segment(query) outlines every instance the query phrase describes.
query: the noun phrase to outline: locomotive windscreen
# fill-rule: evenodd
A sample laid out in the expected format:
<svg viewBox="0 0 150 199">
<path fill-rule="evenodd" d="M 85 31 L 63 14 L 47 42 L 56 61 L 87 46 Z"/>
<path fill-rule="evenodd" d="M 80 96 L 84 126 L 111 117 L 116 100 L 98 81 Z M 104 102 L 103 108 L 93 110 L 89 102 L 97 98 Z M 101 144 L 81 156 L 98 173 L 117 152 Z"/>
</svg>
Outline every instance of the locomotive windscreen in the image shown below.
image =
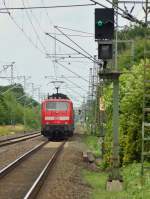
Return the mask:
<svg viewBox="0 0 150 199">
<path fill-rule="evenodd" d="M 47 102 L 46 106 L 46 110 L 61 110 L 66 111 L 68 108 L 68 102 Z"/>
</svg>

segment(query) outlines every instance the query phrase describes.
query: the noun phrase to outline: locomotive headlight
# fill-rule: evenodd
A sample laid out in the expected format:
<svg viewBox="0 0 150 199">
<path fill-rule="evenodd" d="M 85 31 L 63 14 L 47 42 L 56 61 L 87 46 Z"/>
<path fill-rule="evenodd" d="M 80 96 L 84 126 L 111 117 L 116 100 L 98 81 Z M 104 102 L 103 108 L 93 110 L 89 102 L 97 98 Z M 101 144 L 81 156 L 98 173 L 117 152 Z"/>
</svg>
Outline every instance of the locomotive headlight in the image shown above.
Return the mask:
<svg viewBox="0 0 150 199">
<path fill-rule="evenodd" d="M 69 117 L 67 116 L 62 116 L 61 115 L 60 120 L 69 120 Z"/>
<path fill-rule="evenodd" d="M 45 120 L 54 120 L 54 117 L 47 116 L 46 118 L 45 116 Z"/>
</svg>

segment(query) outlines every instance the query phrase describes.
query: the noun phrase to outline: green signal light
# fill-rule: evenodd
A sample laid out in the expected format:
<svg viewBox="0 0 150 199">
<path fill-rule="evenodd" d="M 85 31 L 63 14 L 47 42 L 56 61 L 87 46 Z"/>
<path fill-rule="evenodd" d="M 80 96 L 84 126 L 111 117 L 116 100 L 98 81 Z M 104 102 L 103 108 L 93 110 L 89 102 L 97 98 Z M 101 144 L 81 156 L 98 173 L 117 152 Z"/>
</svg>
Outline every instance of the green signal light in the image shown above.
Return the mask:
<svg viewBox="0 0 150 199">
<path fill-rule="evenodd" d="M 102 27 L 104 25 L 103 21 L 99 20 L 100 21 L 96 21 L 98 22 L 96 23 L 98 27 Z"/>
</svg>

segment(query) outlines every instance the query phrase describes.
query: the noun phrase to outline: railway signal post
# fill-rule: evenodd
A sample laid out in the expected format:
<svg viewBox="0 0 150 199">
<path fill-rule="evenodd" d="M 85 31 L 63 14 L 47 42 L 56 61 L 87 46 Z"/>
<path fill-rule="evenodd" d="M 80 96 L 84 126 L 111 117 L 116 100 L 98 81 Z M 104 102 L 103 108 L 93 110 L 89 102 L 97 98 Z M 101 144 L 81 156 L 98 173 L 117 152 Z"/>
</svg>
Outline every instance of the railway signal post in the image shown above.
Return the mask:
<svg viewBox="0 0 150 199">
<path fill-rule="evenodd" d="M 116 190 L 114 191 L 122 190 L 122 183 L 121 185 L 122 178 L 120 174 L 119 165 L 119 80 L 120 72 L 118 72 L 118 65 L 117 61 L 118 51 L 118 47 L 117 43 L 118 37 L 117 32 L 118 20 L 117 9 L 118 1 L 116 0 L 114 4 L 113 8 L 107 8 L 95 9 L 95 39 L 98 43 L 98 58 L 103 60 L 103 66 L 100 66 L 100 70 L 99 75 L 102 80 L 108 80 L 113 82 L 113 119 L 112 117 L 113 123 L 113 141 L 112 168 L 111 173 L 109 176 L 107 184 L 107 190 L 112 191 Z M 114 23 L 114 19 L 116 23 L 115 48 L 115 54 L 114 58 L 115 62 L 115 66 L 113 70 L 107 68 L 107 62 L 108 60 L 113 58 L 113 53 Z M 116 13 L 116 18 L 115 15 L 115 11 Z"/>
</svg>

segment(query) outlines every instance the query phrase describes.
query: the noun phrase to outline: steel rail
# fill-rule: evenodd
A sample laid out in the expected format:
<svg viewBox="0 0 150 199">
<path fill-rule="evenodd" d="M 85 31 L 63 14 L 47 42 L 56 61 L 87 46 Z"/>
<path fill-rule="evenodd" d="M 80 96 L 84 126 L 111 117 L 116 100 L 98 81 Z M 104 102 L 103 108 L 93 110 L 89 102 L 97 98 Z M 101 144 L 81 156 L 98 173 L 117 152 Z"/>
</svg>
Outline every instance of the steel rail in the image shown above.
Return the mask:
<svg viewBox="0 0 150 199">
<path fill-rule="evenodd" d="M 12 138 L 9 138 L 4 140 L 0 140 L 0 147 L 7 146 L 8 145 L 15 144 L 15 143 L 24 141 L 30 139 L 37 137 L 41 135 L 41 133 L 38 133 L 39 131 L 38 132 L 29 134 L 28 135 L 24 135 Z"/>
<path fill-rule="evenodd" d="M 36 132 L 32 132 L 28 134 L 25 134 L 14 137 L 9 138 L 0 140 L 0 144 L 1 143 L 5 141 L 8 141 L 13 140 L 19 138 L 20 138 L 31 135 L 36 134 L 34 133 L 39 133 L 39 131 L 34 131 Z M 24 131 L 24 133 L 25 133 L 25 132 Z"/>
<path fill-rule="evenodd" d="M 8 165 L 2 169 L 0 171 L 0 178 L 4 177 L 6 175 L 12 170 L 15 168 L 16 168 L 17 165 L 22 162 L 36 152 L 43 146 L 46 144 L 47 144 L 48 141 L 44 141 L 46 142 L 43 142 L 39 144 L 33 148 L 29 151 L 25 153 L 14 161 L 12 162 Z"/>
<path fill-rule="evenodd" d="M 29 190 L 24 197 L 24 199 L 31 199 L 35 198 L 38 193 L 44 182 L 44 181 L 48 175 L 49 171 L 52 167 L 56 160 L 58 156 L 62 150 L 64 146 L 64 144 L 67 142 L 63 142 L 58 148 L 53 155 L 49 160 L 44 168 L 38 177 L 35 181 L 32 186 Z"/>
</svg>

